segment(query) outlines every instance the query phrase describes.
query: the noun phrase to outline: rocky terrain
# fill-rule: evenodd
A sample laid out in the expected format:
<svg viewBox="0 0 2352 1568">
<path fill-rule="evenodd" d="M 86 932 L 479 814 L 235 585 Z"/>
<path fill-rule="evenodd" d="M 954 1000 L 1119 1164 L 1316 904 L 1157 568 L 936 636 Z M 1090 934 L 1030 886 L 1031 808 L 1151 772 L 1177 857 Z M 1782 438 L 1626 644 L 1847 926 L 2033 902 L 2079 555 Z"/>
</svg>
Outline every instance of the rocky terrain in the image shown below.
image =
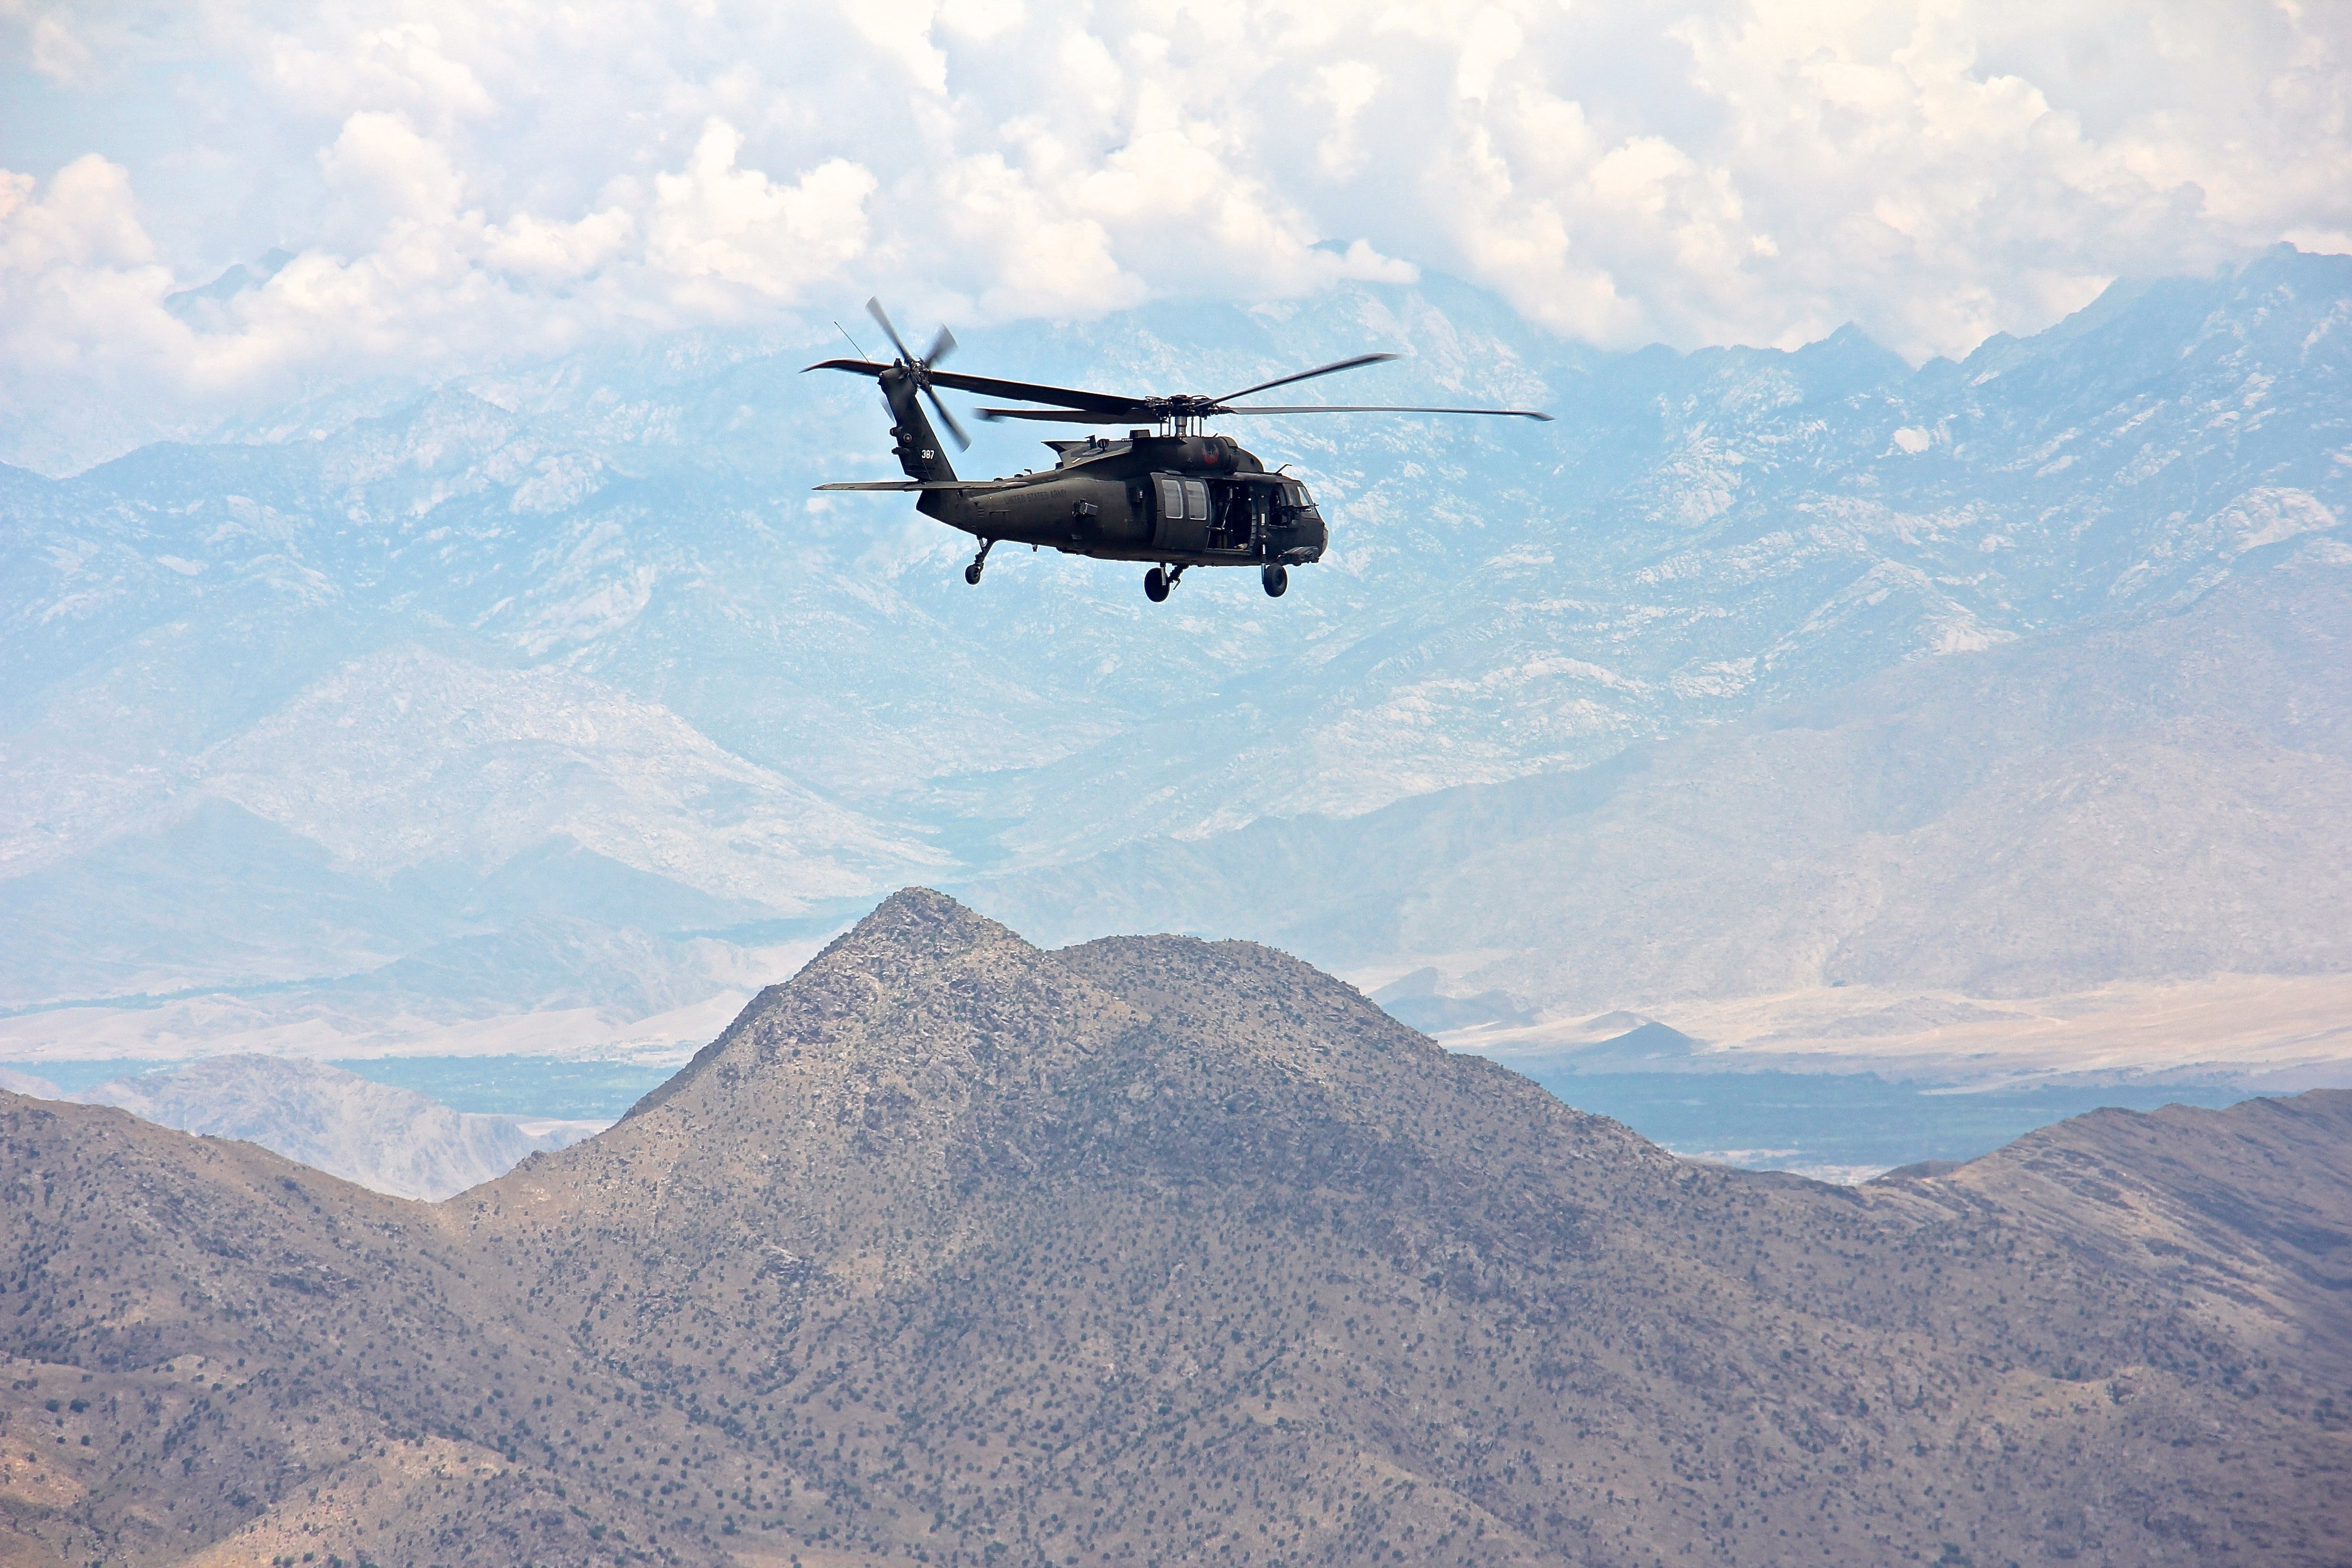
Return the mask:
<svg viewBox="0 0 2352 1568">
<path fill-rule="evenodd" d="M 389 1195 L 439 1201 L 504 1173 L 534 1152 L 566 1146 L 593 1126 L 529 1127 L 511 1116 L 460 1112 L 414 1091 L 368 1081 L 348 1071 L 307 1060 L 226 1054 L 182 1068 L 115 1079 L 71 1096 L 81 1103 L 118 1107 L 156 1124 L 205 1136 L 254 1142 L 304 1165 Z"/>
<path fill-rule="evenodd" d="M 1048 953 L 937 894 L 909 890 L 875 910 L 608 1131 L 435 1207 L 376 1196 L 246 1145 L 185 1137 L 107 1110 L 0 1099 L 16 1310 L 5 1315 L 7 1550 L 22 1562 L 884 1563 L 1506 1563 L 2335 1561 L 2352 1395 L 2352 1096 L 2326 1091 L 2220 1112 L 2101 1113 L 2049 1129 L 1975 1163 L 1847 1189 L 1684 1163 L 1483 1060 L 1444 1054 L 1341 984 L 1265 947 L 1172 938 L 1112 938 Z"/>
<path fill-rule="evenodd" d="M 1403 355 L 1350 384 L 1365 399 L 1543 405 L 1558 422 L 1255 421 L 1252 446 L 1312 479 L 1335 523 L 1334 556 L 1277 605 L 1248 581 L 1202 575 L 1155 610 L 1124 568 L 1001 553 L 979 592 L 960 580 L 965 546 L 887 499 L 811 496 L 809 485 L 887 468 L 872 390 L 797 374 L 818 346 L 697 335 L 357 405 L 291 409 L 220 445 L 154 447 L 69 479 L 0 469 L 0 1006 L 137 1009 L 185 992 L 237 998 L 171 1025 L 190 1037 L 260 1039 L 246 1005 L 264 987 L 343 980 L 443 945 L 562 919 L 624 933 L 574 944 L 583 975 L 641 965 L 649 990 L 680 967 L 664 943 L 718 936 L 745 948 L 834 931 L 884 889 L 914 878 L 982 891 L 1006 874 L 1058 877 L 1071 901 L 1117 913 L 1126 867 L 1252 829 L 1304 836 L 1455 789 L 1523 784 L 1533 801 L 1611 786 L 1595 763 L 1900 673 L 1910 700 L 2019 638 L 2124 661 L 2083 681 L 2126 692 L 2137 648 L 2126 628 L 2346 549 L 2348 259 L 2283 250 L 2215 277 L 2122 283 L 2049 331 L 1913 368 L 1851 331 L 1798 351 L 1599 353 L 1534 333 L 1495 300 L 1452 283 L 1351 287 L 1273 310 L 1154 307 L 1071 327 L 969 334 L 962 363 L 1064 382 L 1197 390 L 1376 348 Z M 2077 703 L 1971 768 L 1970 831 L 2048 828 L 2061 864 L 2116 888 L 2121 927 L 2084 929 L 2136 963 L 2205 958 L 2134 931 L 2109 812 L 2069 817 L 2048 802 L 2105 777 L 2191 799 L 2227 757 L 2219 738 L 2131 732 L 2127 754 Z M 2301 844 L 2337 806 L 2271 738 L 2192 831 L 2230 836 L 2242 807 Z M 1925 884 L 1802 824 L 1787 844 L 1757 843 L 1809 898 L 1850 874 Z M 1799 972 L 1866 915 L 1905 952 L 1898 916 L 1840 894 L 1755 962 Z M 139 1033 L 142 1020 L 10 1021 L 12 1060 Z M 368 1031 L 419 1033 L 383 988 L 335 998 L 337 1051 Z M 962 464 L 973 473 L 1034 465 L 1041 449 L 1000 426 Z M 1698 965 L 1755 933 L 1676 904 Z M 2294 966 L 2310 952 L 2250 930 L 2229 962 Z M 1941 954 L 1937 975 L 2004 972 L 1999 943 Z M 469 1003 L 468 1025 L 527 1015 L 512 994 Z M 1480 920 L 1556 922 L 1559 909 L 1512 904 Z M 2028 952 L 2071 937 L 2008 928 Z M 1867 725 L 1823 743 L 1866 752 Z M 1255 917 L 1217 931 L 1281 936 Z"/>
</svg>

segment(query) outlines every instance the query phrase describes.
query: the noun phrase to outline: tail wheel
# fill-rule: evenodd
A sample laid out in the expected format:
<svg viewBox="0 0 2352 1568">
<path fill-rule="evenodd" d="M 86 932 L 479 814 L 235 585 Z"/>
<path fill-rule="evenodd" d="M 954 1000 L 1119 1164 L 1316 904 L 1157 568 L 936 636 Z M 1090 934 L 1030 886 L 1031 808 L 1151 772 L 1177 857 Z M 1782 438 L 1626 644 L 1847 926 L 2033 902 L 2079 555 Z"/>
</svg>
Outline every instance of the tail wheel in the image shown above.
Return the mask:
<svg viewBox="0 0 2352 1568">
<path fill-rule="evenodd" d="M 1144 580 L 1144 590 L 1148 599 L 1154 604 L 1162 603 L 1169 597 L 1170 584 L 1166 575 L 1160 568 L 1155 566 L 1148 571 Z"/>
<path fill-rule="evenodd" d="M 1262 569 L 1262 584 L 1266 595 L 1270 597 L 1281 597 L 1286 591 L 1288 581 L 1286 568 L 1279 564 L 1268 564 Z"/>
</svg>

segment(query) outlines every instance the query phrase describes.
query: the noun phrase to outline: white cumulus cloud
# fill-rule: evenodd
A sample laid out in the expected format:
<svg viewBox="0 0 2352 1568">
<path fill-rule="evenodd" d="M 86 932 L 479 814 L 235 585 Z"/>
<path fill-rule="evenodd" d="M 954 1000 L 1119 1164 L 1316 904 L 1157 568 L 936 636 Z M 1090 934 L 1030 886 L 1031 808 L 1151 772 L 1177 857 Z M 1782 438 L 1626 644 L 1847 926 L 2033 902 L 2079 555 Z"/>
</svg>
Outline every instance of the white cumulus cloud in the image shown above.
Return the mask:
<svg viewBox="0 0 2352 1568">
<path fill-rule="evenodd" d="M 425 378 L 673 327 L 816 320 L 872 291 L 964 321 L 1081 315 L 1160 298 L 1277 299 L 1357 279 L 1449 271 L 1497 289 L 1532 322 L 1605 344 L 1807 342 L 1851 320 L 1909 356 L 1964 352 L 1992 331 L 2035 331 L 2119 275 L 2203 269 L 2276 242 L 2352 248 L 2352 11 L 2340 5 L 2184 0 L 1710 0 L 1438 5 L 1402 0 L 1098 0 L 1085 7 L 1010 0 L 743 0 L 489 7 L 447 0 L 207 0 L 188 4 L 0 2 L 0 68 L 17 110 L 0 120 L 0 457 L 58 469 L 348 377 Z M 294 258 L 225 299 L 171 300 L 277 247 Z"/>
<path fill-rule="evenodd" d="M 809 282 L 824 278 L 864 253 L 868 239 L 864 204 L 876 188 L 875 177 L 860 165 L 837 158 L 827 160 L 788 186 L 780 186 L 763 173 L 737 166 L 743 136 L 724 121 L 709 120 L 681 173 L 657 175 L 646 259 L 652 268 L 677 280 L 683 297 L 718 313 L 726 310 L 727 297 L 704 295 L 693 286 L 708 279 L 742 287 L 765 299 L 789 304 Z"/>
</svg>

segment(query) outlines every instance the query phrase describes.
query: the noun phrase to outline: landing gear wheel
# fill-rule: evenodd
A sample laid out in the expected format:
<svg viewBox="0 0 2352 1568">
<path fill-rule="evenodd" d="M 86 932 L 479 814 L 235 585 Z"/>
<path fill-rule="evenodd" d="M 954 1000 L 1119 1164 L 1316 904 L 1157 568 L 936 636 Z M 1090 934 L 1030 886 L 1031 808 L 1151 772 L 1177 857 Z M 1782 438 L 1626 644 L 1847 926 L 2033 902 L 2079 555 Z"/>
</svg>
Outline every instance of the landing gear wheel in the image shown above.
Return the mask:
<svg viewBox="0 0 2352 1568">
<path fill-rule="evenodd" d="M 1270 597 L 1280 597 L 1287 591 L 1287 574 L 1285 566 L 1278 564 L 1268 564 L 1262 568 L 1262 584 L 1266 595 Z"/>
<path fill-rule="evenodd" d="M 968 584 L 976 586 L 981 583 L 986 559 L 996 540 L 990 539 L 983 541 L 972 562 L 965 568 L 964 578 Z"/>
<path fill-rule="evenodd" d="M 1169 579 L 1160 568 L 1155 566 L 1148 571 L 1144 582 L 1144 589 L 1147 598 L 1153 603 L 1163 603 L 1169 596 L 1171 585 Z"/>
<path fill-rule="evenodd" d="M 981 582 L 982 575 L 982 568 L 977 563 L 967 565 L 963 574 L 964 579 L 969 584 L 977 586 Z"/>
</svg>

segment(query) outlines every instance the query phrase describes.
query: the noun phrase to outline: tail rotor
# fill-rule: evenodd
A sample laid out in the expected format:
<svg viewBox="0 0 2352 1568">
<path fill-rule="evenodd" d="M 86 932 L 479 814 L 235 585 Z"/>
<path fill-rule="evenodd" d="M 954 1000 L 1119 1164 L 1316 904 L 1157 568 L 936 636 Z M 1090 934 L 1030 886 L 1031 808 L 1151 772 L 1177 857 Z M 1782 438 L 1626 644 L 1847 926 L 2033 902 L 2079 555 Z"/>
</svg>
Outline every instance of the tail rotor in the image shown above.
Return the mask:
<svg viewBox="0 0 2352 1568">
<path fill-rule="evenodd" d="M 866 309 L 886 332 L 905 368 L 961 450 L 969 450 L 971 439 L 933 389 L 929 374 L 931 366 L 956 350 L 956 341 L 947 328 L 942 325 L 926 354 L 918 358 L 903 341 L 877 299 L 869 298 Z"/>
</svg>

